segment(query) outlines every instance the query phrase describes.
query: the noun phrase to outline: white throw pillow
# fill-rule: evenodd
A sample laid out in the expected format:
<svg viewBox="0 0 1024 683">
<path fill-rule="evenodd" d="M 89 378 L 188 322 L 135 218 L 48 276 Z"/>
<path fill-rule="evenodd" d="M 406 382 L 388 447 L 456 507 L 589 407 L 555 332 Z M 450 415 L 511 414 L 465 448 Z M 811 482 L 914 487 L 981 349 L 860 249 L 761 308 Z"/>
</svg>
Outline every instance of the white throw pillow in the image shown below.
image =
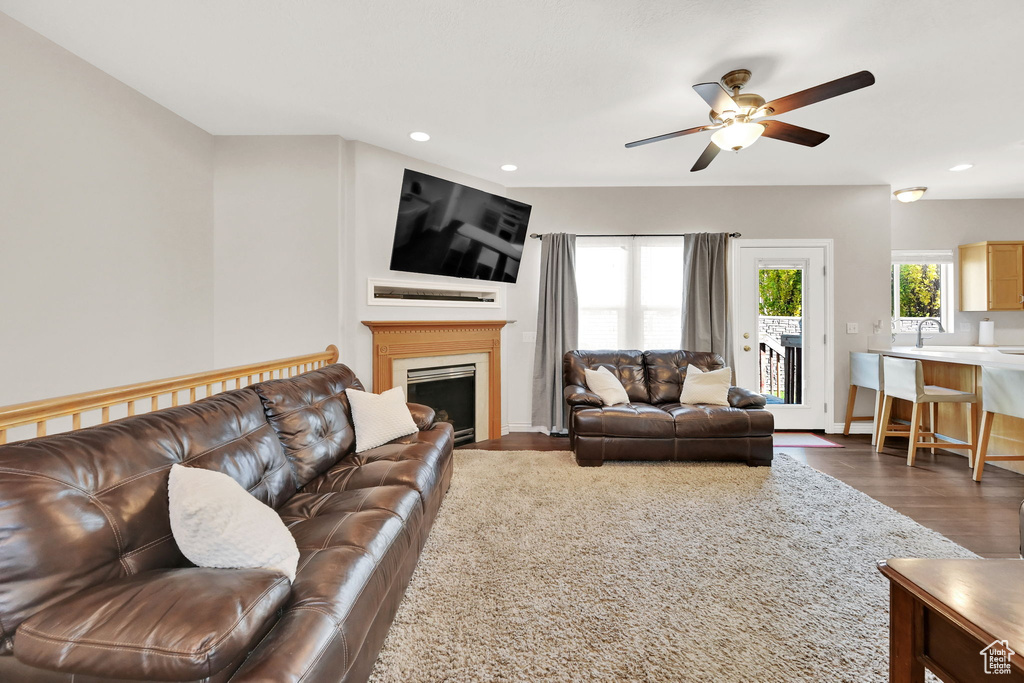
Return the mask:
<svg viewBox="0 0 1024 683">
<path fill-rule="evenodd" d="M 198 566 L 210 568 L 264 568 L 281 572 L 294 582 L 299 556 L 295 540 L 276 511 L 253 496 L 228 475 L 214 471 L 175 464 L 171 467 L 168 488 L 171 533 L 184 556 Z"/>
<path fill-rule="evenodd" d="M 618 378 L 605 367 L 601 367 L 597 370 L 585 369 L 585 379 L 588 389 L 600 397 L 604 405 L 616 405 L 630 402 L 629 396 Z"/>
<path fill-rule="evenodd" d="M 356 442 L 355 452 L 359 453 L 377 447 L 397 438 L 416 433 L 418 428 L 406 403 L 406 398 L 402 387 L 398 386 L 378 394 L 369 393 L 352 388 L 345 389 L 351 406 Z"/>
<path fill-rule="evenodd" d="M 731 384 L 731 369 L 727 367 L 714 371 L 706 372 L 691 364 L 688 365 L 681 392 L 680 403 L 687 404 L 729 405 L 728 395 Z"/>
</svg>

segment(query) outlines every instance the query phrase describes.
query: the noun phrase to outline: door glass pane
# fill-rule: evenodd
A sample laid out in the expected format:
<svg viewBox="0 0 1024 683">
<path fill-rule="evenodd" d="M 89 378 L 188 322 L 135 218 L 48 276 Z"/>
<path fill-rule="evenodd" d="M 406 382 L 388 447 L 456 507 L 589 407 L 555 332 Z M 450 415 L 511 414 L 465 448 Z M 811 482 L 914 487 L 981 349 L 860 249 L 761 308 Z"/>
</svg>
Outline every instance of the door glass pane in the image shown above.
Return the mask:
<svg viewBox="0 0 1024 683">
<path fill-rule="evenodd" d="M 770 404 L 802 404 L 804 383 L 803 338 L 804 319 L 803 267 L 774 268 L 761 266 L 758 271 L 759 305 L 758 327 L 760 391 Z"/>
</svg>

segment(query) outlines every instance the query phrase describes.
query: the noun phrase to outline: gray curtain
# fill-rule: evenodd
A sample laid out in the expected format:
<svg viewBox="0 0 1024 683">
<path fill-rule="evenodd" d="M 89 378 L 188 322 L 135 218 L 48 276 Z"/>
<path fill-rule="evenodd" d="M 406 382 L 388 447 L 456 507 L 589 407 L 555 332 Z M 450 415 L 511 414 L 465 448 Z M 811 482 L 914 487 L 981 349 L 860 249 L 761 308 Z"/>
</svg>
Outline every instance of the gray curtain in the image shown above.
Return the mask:
<svg viewBox="0 0 1024 683">
<path fill-rule="evenodd" d="M 684 263 L 681 349 L 693 351 L 707 351 L 719 353 L 732 368 L 732 352 L 728 327 L 726 268 L 727 233 L 693 233 L 684 235 Z"/>
<path fill-rule="evenodd" d="M 576 348 L 578 341 L 578 302 L 575 271 L 575 235 L 562 233 L 549 233 L 542 236 L 541 270 L 533 382 L 532 424 L 553 431 L 564 431 L 566 427 L 566 411 L 563 397 L 562 360 L 565 352 Z"/>
</svg>

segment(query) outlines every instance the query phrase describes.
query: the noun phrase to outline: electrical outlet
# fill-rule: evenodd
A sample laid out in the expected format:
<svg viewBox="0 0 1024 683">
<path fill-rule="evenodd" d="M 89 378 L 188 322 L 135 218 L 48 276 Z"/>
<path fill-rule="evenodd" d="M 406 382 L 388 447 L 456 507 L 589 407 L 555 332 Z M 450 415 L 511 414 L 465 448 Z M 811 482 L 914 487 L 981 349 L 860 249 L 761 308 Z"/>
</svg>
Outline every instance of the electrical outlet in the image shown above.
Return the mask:
<svg viewBox="0 0 1024 683">
<path fill-rule="evenodd" d="M 847 334 L 856 334 L 859 332 L 859 328 L 858 323 L 848 322 L 846 326 L 846 330 Z"/>
<path fill-rule="evenodd" d="M 536 343 L 536 332 L 522 332 L 522 339 L 523 343 Z"/>
<path fill-rule="evenodd" d="M 963 333 L 967 333 L 971 331 L 971 324 L 968 322 L 959 322 L 957 325 L 957 331 Z"/>
<path fill-rule="evenodd" d="M 880 319 L 876 319 L 872 324 L 872 334 L 876 335 L 881 334 L 883 321 Z"/>
</svg>

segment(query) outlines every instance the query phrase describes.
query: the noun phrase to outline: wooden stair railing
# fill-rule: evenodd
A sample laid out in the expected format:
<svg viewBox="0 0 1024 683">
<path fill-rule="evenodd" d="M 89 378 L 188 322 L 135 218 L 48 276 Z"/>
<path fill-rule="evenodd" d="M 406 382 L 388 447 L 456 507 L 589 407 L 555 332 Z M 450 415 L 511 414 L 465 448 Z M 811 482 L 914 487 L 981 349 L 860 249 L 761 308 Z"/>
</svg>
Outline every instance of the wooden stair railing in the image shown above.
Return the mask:
<svg viewBox="0 0 1024 683">
<path fill-rule="evenodd" d="M 337 347 L 331 344 L 322 352 L 163 379 L 0 407 L 0 444 L 6 443 L 8 429 L 35 423 L 37 436 L 46 436 L 48 422 L 58 418 L 71 416 L 71 431 L 82 428 L 82 414 L 89 411 L 100 410 L 100 424 L 111 421 L 111 407 L 126 406 L 128 416 L 136 414 L 136 402 L 150 400 L 150 411 L 160 409 L 160 398 L 170 395 L 170 406 L 176 406 L 231 389 L 236 389 L 266 380 L 290 377 L 337 362 L 339 355 Z"/>
</svg>

